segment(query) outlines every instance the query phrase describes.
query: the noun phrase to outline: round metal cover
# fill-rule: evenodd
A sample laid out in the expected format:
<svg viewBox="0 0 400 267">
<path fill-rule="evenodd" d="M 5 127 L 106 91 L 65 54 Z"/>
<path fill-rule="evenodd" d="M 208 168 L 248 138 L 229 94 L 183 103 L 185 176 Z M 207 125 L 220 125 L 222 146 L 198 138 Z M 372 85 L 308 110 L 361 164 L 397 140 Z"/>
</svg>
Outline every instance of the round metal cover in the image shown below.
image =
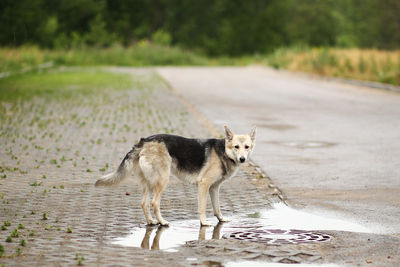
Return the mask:
<svg viewBox="0 0 400 267">
<path fill-rule="evenodd" d="M 317 233 L 309 231 L 297 230 L 268 229 L 247 229 L 249 230 L 229 233 L 224 235 L 223 238 L 230 239 L 234 239 L 255 242 L 270 244 L 296 244 L 318 242 L 325 242 L 330 240 L 332 237 L 326 234 Z"/>
</svg>

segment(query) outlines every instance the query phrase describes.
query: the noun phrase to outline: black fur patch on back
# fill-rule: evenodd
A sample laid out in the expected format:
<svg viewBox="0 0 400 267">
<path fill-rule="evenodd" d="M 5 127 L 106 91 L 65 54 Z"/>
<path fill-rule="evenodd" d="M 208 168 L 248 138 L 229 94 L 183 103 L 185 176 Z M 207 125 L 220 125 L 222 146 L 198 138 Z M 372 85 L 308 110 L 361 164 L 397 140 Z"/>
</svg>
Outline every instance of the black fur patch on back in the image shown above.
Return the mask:
<svg viewBox="0 0 400 267">
<path fill-rule="evenodd" d="M 178 169 L 183 171 L 190 172 L 196 172 L 200 170 L 204 165 L 208 156 L 210 156 L 205 154 L 210 152 L 213 147 L 220 157 L 225 154 L 225 139 L 207 139 L 203 140 L 195 139 L 191 139 L 175 135 L 161 134 L 158 135 L 154 135 L 144 139 L 145 142 L 161 142 L 165 144 L 171 157 L 176 160 Z"/>
</svg>

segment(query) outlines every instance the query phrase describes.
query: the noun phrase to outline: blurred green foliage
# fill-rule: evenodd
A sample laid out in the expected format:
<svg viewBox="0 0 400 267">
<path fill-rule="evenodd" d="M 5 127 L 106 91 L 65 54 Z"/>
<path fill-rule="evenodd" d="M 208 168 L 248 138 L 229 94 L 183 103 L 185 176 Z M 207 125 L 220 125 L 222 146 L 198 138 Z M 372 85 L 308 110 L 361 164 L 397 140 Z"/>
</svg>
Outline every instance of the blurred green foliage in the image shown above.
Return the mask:
<svg viewBox="0 0 400 267">
<path fill-rule="evenodd" d="M 62 49 L 81 48 L 85 46 L 108 47 L 118 43 L 126 47 L 146 39 L 163 46 L 173 45 L 188 48 L 214 56 L 234 56 L 257 53 L 268 53 L 280 47 L 297 45 L 351 47 L 390 49 L 400 48 L 400 0 L 250 0 L 246 1 L 232 0 L 206 0 L 200 1 L 184 0 L 11 0 L 1 0 L 0 5 L 0 46 L 38 45 L 43 48 L 53 48 Z"/>
</svg>

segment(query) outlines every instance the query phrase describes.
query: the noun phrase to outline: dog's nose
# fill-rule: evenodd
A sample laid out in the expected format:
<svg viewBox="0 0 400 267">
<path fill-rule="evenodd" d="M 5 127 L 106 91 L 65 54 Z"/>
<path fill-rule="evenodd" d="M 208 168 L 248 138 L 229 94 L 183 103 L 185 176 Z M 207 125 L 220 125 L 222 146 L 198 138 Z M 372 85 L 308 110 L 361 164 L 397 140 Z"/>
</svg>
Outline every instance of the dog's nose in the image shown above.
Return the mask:
<svg viewBox="0 0 400 267">
<path fill-rule="evenodd" d="M 240 162 L 243 163 L 244 163 L 246 159 L 244 158 L 246 157 L 240 157 Z"/>
</svg>

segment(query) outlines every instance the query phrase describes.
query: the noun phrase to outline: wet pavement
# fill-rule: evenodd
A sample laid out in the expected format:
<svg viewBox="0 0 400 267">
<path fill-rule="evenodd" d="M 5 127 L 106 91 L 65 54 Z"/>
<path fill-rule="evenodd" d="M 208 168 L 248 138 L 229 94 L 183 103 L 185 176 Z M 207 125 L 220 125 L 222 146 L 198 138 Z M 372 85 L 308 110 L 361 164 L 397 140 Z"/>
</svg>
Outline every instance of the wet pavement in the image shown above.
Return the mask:
<svg viewBox="0 0 400 267">
<path fill-rule="evenodd" d="M 189 104 L 182 99 L 150 69 L 111 68 L 110 71 L 131 73 L 140 85 L 126 91 L 111 91 L 106 95 L 96 95 L 84 100 L 71 102 L 67 101 L 47 103 L 45 111 L 41 110 L 43 103 L 38 98 L 28 105 L 21 106 L 9 113 L 9 124 L 1 138 L 1 158 L 2 174 L 6 176 L 0 179 L 0 196 L 1 200 L 0 223 L 4 226 L 0 232 L 0 244 L 5 248 L 0 263 L 6 266 L 66 266 L 75 265 L 98 266 L 240 266 L 274 264 L 302 263 L 311 266 L 333 262 L 353 265 L 370 263 L 350 258 L 349 246 L 357 247 L 363 241 L 360 254 L 383 242 L 397 242 L 396 238 L 377 236 L 366 226 L 325 214 L 321 216 L 289 208 L 285 203 L 281 192 L 259 167 L 249 164 L 245 165 L 237 176 L 223 184 L 221 190 L 221 207 L 223 214 L 232 221 L 221 224 L 213 217 L 210 202 L 208 204 L 207 217 L 214 223 L 214 227 L 200 227 L 197 212 L 197 191 L 195 186 L 184 184 L 173 177 L 162 198 L 161 207 L 164 218 L 170 222 L 170 227 L 147 226 L 140 205 L 142 193 L 138 181 L 133 179 L 116 187 L 106 188 L 96 188 L 92 185 L 101 175 L 116 168 L 124 155 L 139 138 L 160 132 L 167 132 L 193 137 L 208 137 L 221 134 L 223 129 L 217 130 Z M 385 252 L 392 257 L 385 264 L 397 263 L 396 248 L 389 248 Z M 31 123 L 38 113 L 44 121 L 50 121 L 46 128 Z M 284 144 L 316 147 L 322 144 L 309 141 Z M 338 252 L 346 256 L 346 260 L 337 257 Z M 371 256 L 371 264 L 376 264 L 375 259 Z M 12 242 L 5 242 L 12 235 Z"/>
<path fill-rule="evenodd" d="M 158 73 L 165 79 L 181 98 L 199 112 L 198 116 L 219 128 L 228 123 L 234 131 L 246 131 L 251 125 L 258 124 L 257 143 L 253 159 L 271 178 L 282 192 L 290 206 L 305 212 L 324 217 L 359 225 L 370 230 L 361 232 L 335 231 L 335 241 L 327 261 L 341 264 L 358 265 L 396 266 L 400 264 L 400 178 L 400 153 L 400 94 L 391 92 L 309 78 L 286 72 L 281 72 L 262 67 L 252 66 L 250 67 L 221 67 L 157 68 Z M 290 221 L 298 221 L 295 213 Z"/>
<path fill-rule="evenodd" d="M 400 161 L 396 160 L 400 157 L 400 94 L 391 92 L 345 85 L 338 83 L 306 78 L 260 67 L 232 67 L 194 68 L 159 68 L 158 71 L 182 97 L 192 104 L 207 119 L 217 127 L 230 124 L 235 131 L 246 131 L 252 123 L 258 125 L 257 148 L 252 158 L 276 183 L 284 192 L 289 200 L 299 208 L 306 208 L 310 211 L 329 210 L 340 213 L 345 217 L 351 217 L 358 222 L 375 227 L 379 226 L 381 233 L 400 234 L 399 218 L 400 214 Z"/>
</svg>

